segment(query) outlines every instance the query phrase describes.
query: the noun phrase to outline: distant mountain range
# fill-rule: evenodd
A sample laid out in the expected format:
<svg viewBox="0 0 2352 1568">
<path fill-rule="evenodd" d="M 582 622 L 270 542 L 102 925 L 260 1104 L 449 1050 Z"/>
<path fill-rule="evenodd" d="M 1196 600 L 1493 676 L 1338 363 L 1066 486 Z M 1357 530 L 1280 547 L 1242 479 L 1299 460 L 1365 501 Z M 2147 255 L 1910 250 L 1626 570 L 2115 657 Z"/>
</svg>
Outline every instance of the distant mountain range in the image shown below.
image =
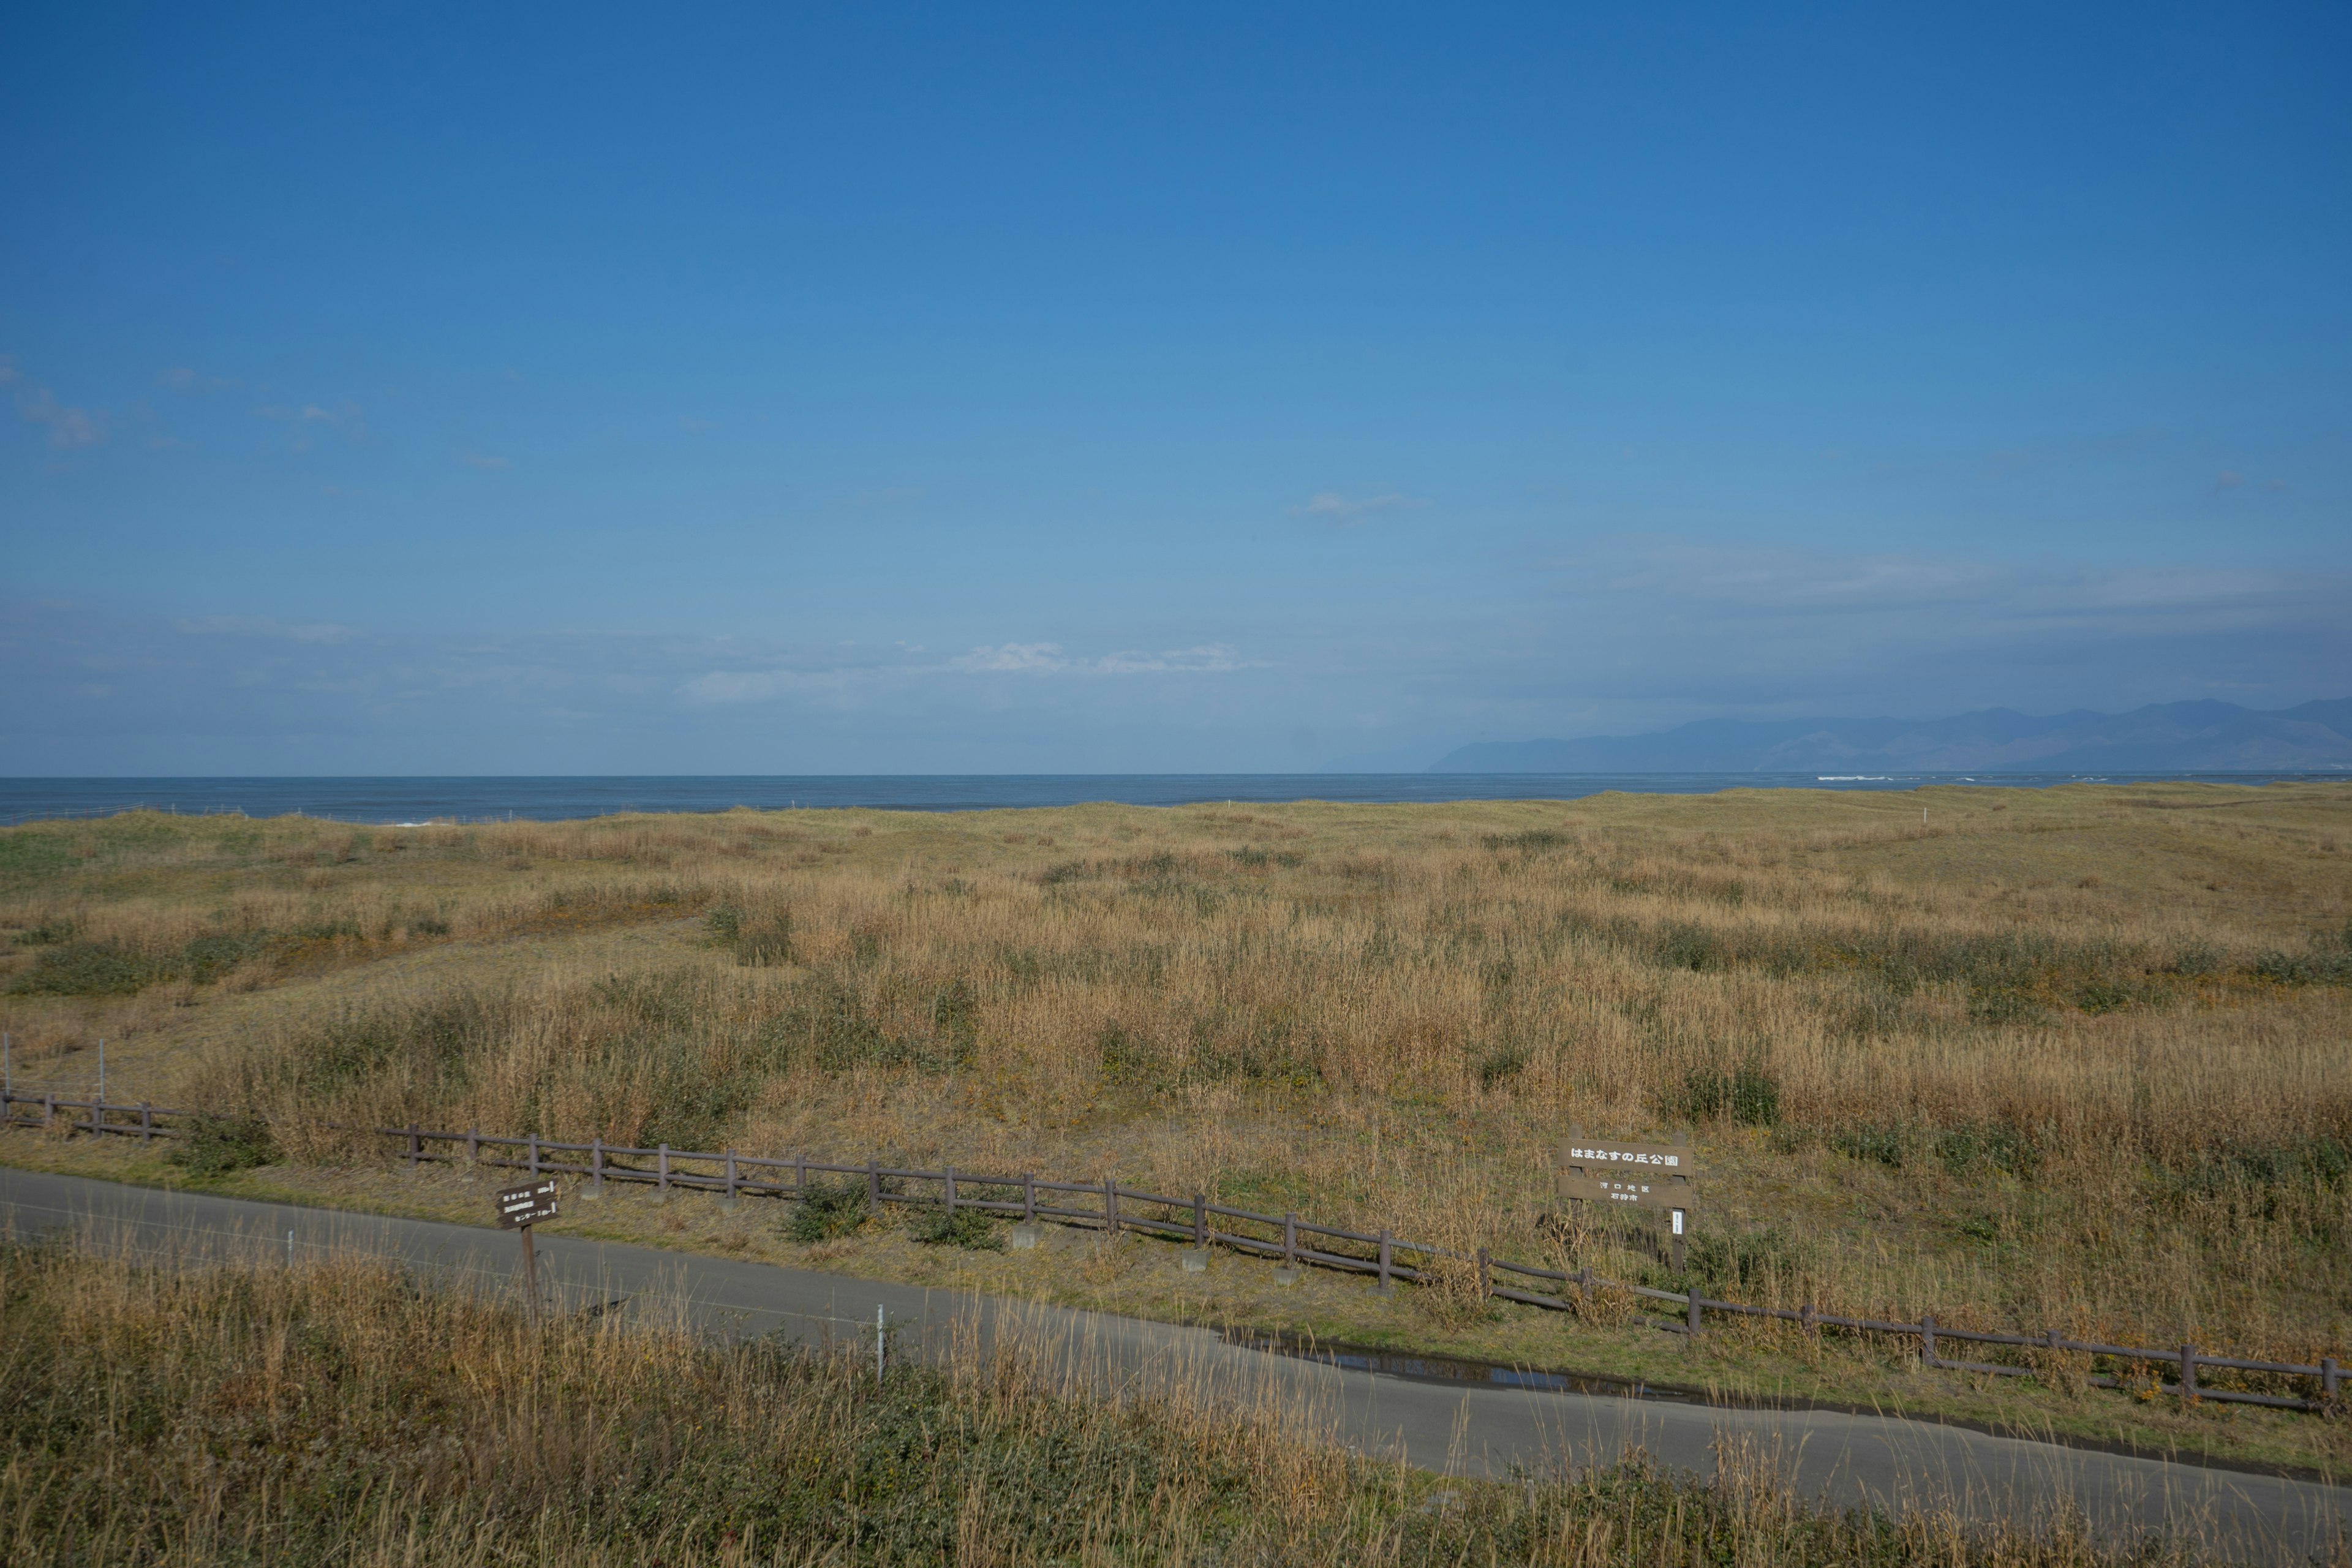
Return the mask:
<svg viewBox="0 0 2352 1568">
<path fill-rule="evenodd" d="M 2033 773 L 2352 771 L 2352 698 L 2264 712 L 2218 700 L 2149 705 L 2121 715 L 2081 710 L 2043 718 L 1997 708 L 1936 721 L 1815 718 L 1769 721 L 1706 720 L 1654 734 L 1470 744 L 1447 753 L 1426 771 L 1443 773 L 2030 772 Z"/>
</svg>

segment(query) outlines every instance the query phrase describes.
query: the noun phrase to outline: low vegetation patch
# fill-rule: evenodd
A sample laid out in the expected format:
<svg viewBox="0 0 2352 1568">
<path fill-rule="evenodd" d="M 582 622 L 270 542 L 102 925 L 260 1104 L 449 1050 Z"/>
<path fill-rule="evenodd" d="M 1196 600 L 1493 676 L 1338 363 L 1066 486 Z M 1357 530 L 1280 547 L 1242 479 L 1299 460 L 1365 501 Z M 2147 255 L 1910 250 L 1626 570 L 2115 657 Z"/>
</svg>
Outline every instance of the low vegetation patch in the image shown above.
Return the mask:
<svg viewBox="0 0 2352 1568">
<path fill-rule="evenodd" d="M 210 1177 L 275 1163 L 282 1157 L 268 1123 L 257 1116 L 194 1115 L 184 1123 L 184 1131 L 166 1158 L 193 1176 Z"/>
<path fill-rule="evenodd" d="M 1002 1227 L 984 1211 L 961 1207 L 950 1215 L 943 1205 L 920 1211 L 909 1226 L 908 1233 L 915 1241 L 929 1245 L 944 1245 L 976 1250 L 1003 1251 L 1007 1245 Z"/>
<path fill-rule="evenodd" d="M 851 1177 L 838 1181 L 811 1180 L 803 1198 L 794 1205 L 785 1223 L 785 1233 L 793 1240 L 810 1245 L 851 1234 L 863 1225 L 870 1214 L 867 1183 Z"/>
</svg>

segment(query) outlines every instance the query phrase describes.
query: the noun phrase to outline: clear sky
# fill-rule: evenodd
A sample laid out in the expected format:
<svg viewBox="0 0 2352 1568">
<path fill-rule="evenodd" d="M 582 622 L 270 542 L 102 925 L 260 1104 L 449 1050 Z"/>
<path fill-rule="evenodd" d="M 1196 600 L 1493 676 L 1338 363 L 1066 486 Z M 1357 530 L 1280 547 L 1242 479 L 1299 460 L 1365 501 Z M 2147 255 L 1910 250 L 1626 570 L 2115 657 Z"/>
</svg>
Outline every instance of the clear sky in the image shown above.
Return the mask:
<svg viewBox="0 0 2352 1568">
<path fill-rule="evenodd" d="M 1633 731 L 1697 718 L 2112 708 L 2196 697 L 2274 708 L 2352 689 L 2352 7 L 2317 5 L 1377 6 L 11 6 L 0 19 L 0 773 L 1210 771 L 1423 763 L 1463 741 Z"/>
</svg>

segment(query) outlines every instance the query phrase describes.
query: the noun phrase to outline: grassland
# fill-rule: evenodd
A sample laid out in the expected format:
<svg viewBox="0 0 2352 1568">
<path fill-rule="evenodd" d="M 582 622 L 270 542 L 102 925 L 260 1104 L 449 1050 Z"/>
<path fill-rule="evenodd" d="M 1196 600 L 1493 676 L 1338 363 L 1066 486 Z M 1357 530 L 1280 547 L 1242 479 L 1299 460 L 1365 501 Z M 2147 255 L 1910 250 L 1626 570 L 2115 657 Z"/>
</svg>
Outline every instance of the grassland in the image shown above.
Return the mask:
<svg viewBox="0 0 2352 1568">
<path fill-rule="evenodd" d="M 1924 1510 L 1899 1520 L 1795 1505 L 1762 1455 L 1725 1452 L 1711 1480 L 1661 1475 L 1643 1464 L 1505 1485 L 1452 1481 L 1348 1455 L 1297 1413 L 1206 1405 L 1181 1380 L 1113 1400 L 1055 1383 L 1035 1346 L 1006 1345 L 941 1371 L 907 1365 L 880 1379 L 856 1347 L 814 1355 L 758 1342 L 721 1348 L 683 1333 L 571 1316 L 534 1331 L 512 1304 L 440 1289 L 368 1258 L 175 1268 L 47 1247 L 0 1246 L 0 1552 L 23 1566 L 332 1563 L 341 1568 L 749 1564 L 1471 1563 L 2006 1564 L 2010 1568 L 2176 1561 L 2161 1542 L 2103 1549 L 2064 1519 L 1981 1531 Z"/>
<path fill-rule="evenodd" d="M 329 1131 L 327 1121 L 394 1122 L 1072 1173 L 1350 1223 L 1671 1284 L 1665 1266 L 1617 1233 L 1547 1238 L 1549 1150 L 1570 1122 L 1624 1136 L 1692 1124 L 1707 1173 L 1689 1273 L 1711 1294 L 1842 1311 L 2307 1360 L 2352 1349 L 2352 788 L 2298 785 L 1933 789 L 1888 796 L 1781 791 L 1432 806 L 1114 807 L 944 816 L 807 811 L 399 830 L 140 815 L 0 832 L 1 1006 L 20 1079 L 86 1088 L 104 1036 L 113 1091 L 266 1114 L 288 1163 L 231 1178 L 252 1188 L 455 1214 L 478 1207 L 478 1184 L 447 1173 L 385 1191 L 383 1151 Z M 663 1240 L 1108 1305 L 1908 1408 L 2338 1471 L 2352 1456 L 2346 1424 L 2086 1394 L 2069 1365 L 1996 1386 L 1906 1367 L 1890 1352 L 1732 1325 L 1687 1353 L 1617 1329 L 1423 1292 L 1383 1302 L 1340 1280 L 1276 1292 L 1238 1261 L 1187 1284 L 1142 1247 L 946 1257 L 886 1225 L 808 1247 L 767 1224 L 616 1204 L 584 1224 Z M 12 1133 L 0 1157 L 153 1172 L 130 1152 L 65 1151 Z"/>
</svg>

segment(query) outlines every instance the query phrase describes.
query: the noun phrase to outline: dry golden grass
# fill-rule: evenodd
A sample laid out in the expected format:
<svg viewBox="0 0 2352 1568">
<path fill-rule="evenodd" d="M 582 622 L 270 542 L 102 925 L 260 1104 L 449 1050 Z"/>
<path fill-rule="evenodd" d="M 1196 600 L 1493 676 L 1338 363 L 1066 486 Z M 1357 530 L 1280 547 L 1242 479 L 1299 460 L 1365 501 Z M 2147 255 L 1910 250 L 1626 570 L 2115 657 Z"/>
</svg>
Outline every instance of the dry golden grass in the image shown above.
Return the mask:
<svg viewBox="0 0 2352 1568">
<path fill-rule="evenodd" d="M 160 963 L 219 932 L 272 932 L 216 980 L 165 979 L 125 997 L 7 996 L 5 1020 L 35 1072 L 80 1083 L 100 1032 L 151 1092 L 263 1109 L 303 1159 L 354 1158 L 323 1121 L 403 1122 L 778 1153 L 803 1151 L 1124 1181 L 1538 1259 L 1550 1149 L 1570 1122 L 1630 1136 L 1696 1118 L 1706 1176 L 1698 1256 L 1708 1289 L 1747 1300 L 2217 1347 L 2303 1361 L 2347 1349 L 2352 990 L 2339 982 L 2352 909 L 2352 791 L 2335 785 L 2174 786 L 1863 795 L 1785 791 L 1433 806 L 1090 807 L 951 816 L 806 811 L 361 832 L 307 822 L 138 817 L 16 828 L 0 837 L 0 926 L 61 931 Z M 1654 1268 L 1600 1235 L 1596 1266 Z M 11 961 L 25 978 L 55 945 Z"/>
</svg>

